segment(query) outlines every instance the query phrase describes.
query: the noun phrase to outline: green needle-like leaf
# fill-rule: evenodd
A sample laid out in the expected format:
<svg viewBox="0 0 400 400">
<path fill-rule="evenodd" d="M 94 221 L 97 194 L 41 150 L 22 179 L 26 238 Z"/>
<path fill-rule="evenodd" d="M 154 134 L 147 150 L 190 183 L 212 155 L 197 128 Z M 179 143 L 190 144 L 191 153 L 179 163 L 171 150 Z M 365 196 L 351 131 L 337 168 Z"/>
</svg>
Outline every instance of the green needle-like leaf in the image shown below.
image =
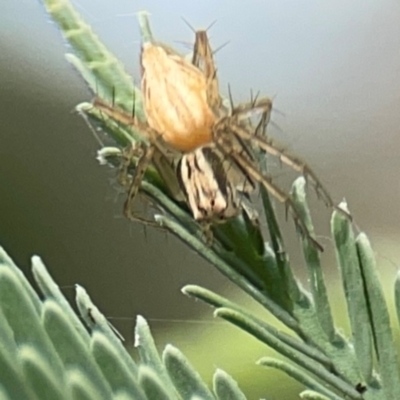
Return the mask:
<svg viewBox="0 0 400 400">
<path fill-rule="evenodd" d="M 31 298 L 25 290 L 25 285 L 22 284 L 19 276 L 9 269 L 3 268 L 0 274 L 0 307 L 4 316 L 14 333 L 14 341 L 20 346 L 27 344 L 34 346 L 48 362 L 56 375 L 61 377 L 62 373 L 62 365 L 55 353 L 54 347 L 42 328 L 42 323 L 40 318 L 31 302 Z"/>
<path fill-rule="evenodd" d="M 69 320 L 64 316 L 63 311 L 53 300 L 46 300 L 43 312 L 43 324 L 46 331 L 53 343 L 57 352 L 66 368 L 79 365 L 79 369 L 83 372 L 87 378 L 91 380 L 99 393 L 99 399 L 108 399 L 111 395 L 111 390 L 109 385 L 103 378 L 100 368 L 92 360 L 91 354 L 85 343 L 74 327 L 70 325 Z"/>
<path fill-rule="evenodd" d="M 161 379 L 164 389 L 172 398 L 177 395 L 176 391 L 155 346 L 154 340 L 152 336 L 148 325 L 146 321 L 142 316 L 138 316 L 137 319 L 135 329 L 135 346 L 138 350 L 140 357 L 141 363 L 151 368 L 157 375 L 159 379 Z"/>
<path fill-rule="evenodd" d="M 398 325 L 400 325 L 400 271 L 398 271 L 396 276 L 394 290 L 395 288 L 395 302 L 397 318 Z"/>
<path fill-rule="evenodd" d="M 117 331 L 112 326 L 94 304 L 84 289 L 80 286 L 76 284 L 76 302 L 82 318 L 89 327 L 94 331 L 102 333 L 108 340 L 113 345 L 114 349 L 118 354 L 119 359 L 124 361 L 125 365 L 129 370 L 132 375 L 137 376 L 137 366 L 132 358 L 129 356 L 121 342 L 121 337 Z"/>
<path fill-rule="evenodd" d="M 21 363 L 18 357 L 10 358 L 4 345 L 0 345 L 0 365 L 1 377 L 0 382 L 2 387 L 2 391 L 11 399 L 41 400 L 35 394 L 29 386 L 25 384 L 25 378 L 23 374 Z"/>
<path fill-rule="evenodd" d="M 5 270 L 13 272 L 14 276 L 18 279 L 24 290 L 26 295 L 30 297 L 31 304 L 34 308 L 37 314 L 39 315 L 41 311 L 41 303 L 39 298 L 37 294 L 30 285 L 23 275 L 21 271 L 14 263 L 2 247 L 0 247 L 0 274 Z"/>
<path fill-rule="evenodd" d="M 69 59 L 83 75 L 93 92 L 129 113 L 134 109 L 138 116 L 143 118 L 141 103 L 141 93 L 135 89 L 132 78 L 127 74 L 119 60 L 104 46 L 79 14 L 73 8 L 71 4 L 68 0 L 44 0 L 43 2 L 48 12 L 59 26 L 65 38 L 73 48 L 77 54 L 78 58 L 69 57 Z"/>
<path fill-rule="evenodd" d="M 245 329 L 248 333 L 252 334 L 252 326 L 258 326 L 272 335 L 276 337 L 276 339 L 309 357 L 325 365 L 327 369 L 332 368 L 331 360 L 327 356 L 317 349 L 306 344 L 299 340 L 280 331 L 273 326 L 254 316 L 238 305 L 204 288 L 194 285 L 187 285 L 182 290 L 183 293 L 197 298 L 205 302 L 218 309 L 222 308 L 226 309 L 230 309 L 242 315 L 246 320 L 251 322 L 249 329 Z M 238 326 L 243 328 L 242 325 L 238 325 Z"/>
<path fill-rule="evenodd" d="M 75 326 L 77 332 L 86 343 L 89 344 L 90 336 L 87 331 L 82 325 L 80 320 L 60 290 L 58 285 L 55 284 L 45 267 L 40 257 L 36 256 L 32 256 L 32 273 L 37 284 L 42 292 L 46 297 L 55 301 L 63 310 L 64 316 L 69 318 L 71 325 Z"/>
<path fill-rule="evenodd" d="M 324 279 L 320 262 L 320 258 L 318 250 L 304 237 L 302 238 L 303 252 L 308 272 L 309 284 L 313 298 L 317 316 L 322 328 L 333 343 L 337 336 L 334 324 Z M 310 232 L 314 232 L 310 211 L 306 202 L 306 194 L 305 192 L 306 182 L 304 178 L 300 176 L 294 183 L 292 187 L 292 197 L 297 209 L 307 228 Z"/>
<path fill-rule="evenodd" d="M 172 396 L 169 392 L 165 387 L 159 376 L 148 366 L 141 366 L 139 370 L 139 377 L 140 383 L 146 393 L 147 399 L 156 400 L 174 400 L 179 399 L 176 393 Z"/>
<path fill-rule="evenodd" d="M 306 356 L 282 341 L 274 335 L 235 311 L 224 308 L 215 310 L 215 315 L 227 320 L 236 325 L 249 332 L 258 339 L 274 349 L 291 360 L 291 361 L 304 368 L 328 384 L 331 385 L 345 394 L 354 398 L 358 398 L 357 392 L 347 383 L 333 374 L 322 365 L 314 360 Z"/>
<path fill-rule="evenodd" d="M 371 247 L 368 239 L 365 234 L 360 234 L 357 239 L 357 247 L 363 279 L 366 299 L 370 318 L 369 323 L 373 336 L 378 368 L 382 382 L 384 392 L 388 399 L 400 398 L 400 388 L 399 367 L 397 351 L 394 345 L 389 314 L 386 304 L 381 284 L 378 276 L 374 254 Z M 377 379 L 374 377 L 373 383 Z"/>
<path fill-rule="evenodd" d="M 72 368 L 67 370 L 66 375 L 66 384 L 70 389 L 72 393 L 72 398 L 75 400 L 101 400 L 105 398 L 108 399 L 112 398 L 110 392 L 106 393 L 102 393 L 95 385 L 93 381 L 89 379 L 84 370 L 77 368 Z"/>
<path fill-rule="evenodd" d="M 204 400 L 214 400 L 213 396 L 198 374 L 179 350 L 171 345 L 167 345 L 163 353 L 163 360 L 169 375 L 177 390 L 183 400 L 189 400 L 196 396 Z"/>
<path fill-rule="evenodd" d="M 218 400 L 246 400 L 246 397 L 240 389 L 236 381 L 229 375 L 224 371 L 220 369 L 217 369 L 214 375 L 213 380 L 214 391 L 216 395 Z"/>
<path fill-rule="evenodd" d="M 264 357 L 257 362 L 261 366 L 274 368 L 282 371 L 297 381 L 305 385 L 305 386 L 318 392 L 317 394 L 325 394 L 329 400 L 342 400 L 342 398 L 338 396 L 333 392 L 329 390 L 323 385 L 313 378 L 305 371 L 293 366 L 288 363 L 274 358 L 268 357 Z"/>
<path fill-rule="evenodd" d="M 357 378 L 360 382 L 372 380 L 373 354 L 373 350 L 371 336 L 371 331 L 368 307 L 364 293 L 363 281 L 360 268 L 354 234 L 349 219 L 341 213 L 335 211 L 332 218 L 332 234 L 334 238 L 336 246 L 336 255 L 341 270 L 343 283 L 352 332 L 354 347 L 361 375 Z M 342 204 L 341 207 L 346 208 L 346 205 Z"/>
<path fill-rule="evenodd" d="M 104 376 L 110 385 L 113 392 L 121 390 L 131 393 L 134 399 L 141 400 L 146 400 L 145 395 L 140 387 L 138 382 L 127 366 L 123 359 L 120 358 L 117 350 L 104 334 L 98 332 L 94 332 L 92 338 L 91 351 Z"/>
<path fill-rule="evenodd" d="M 269 194 L 265 188 L 260 188 L 265 216 L 270 234 L 272 247 L 275 254 L 278 270 L 280 274 L 281 284 L 285 297 L 282 305 L 290 312 L 292 308 L 292 303 L 304 300 L 304 296 L 300 289 L 291 269 L 290 266 L 288 257 L 280 230 L 270 198 Z"/>
<path fill-rule="evenodd" d="M 271 312 L 279 319 L 284 318 L 294 330 L 296 327 L 292 318 L 287 318 L 288 314 L 279 307 L 278 305 L 268 298 L 268 294 L 260 291 L 249 283 L 248 283 L 246 279 L 232 269 L 230 265 L 221 260 L 215 253 L 200 240 L 190 235 L 177 223 L 165 216 L 156 216 L 161 225 L 167 227 L 172 232 L 185 241 L 188 245 L 194 249 L 217 268 L 220 272 L 229 278 L 229 279 Z"/>
<path fill-rule="evenodd" d="M 137 13 L 137 17 L 140 29 L 142 40 L 144 43 L 149 42 L 153 42 L 154 40 L 151 30 L 148 17 L 149 13 L 145 11 L 141 11 Z"/>
<path fill-rule="evenodd" d="M 311 391 L 312 390 L 307 390 L 300 393 L 300 398 L 308 400 L 332 400 L 332 397 L 327 397 L 317 392 Z"/>
<path fill-rule="evenodd" d="M 20 350 L 19 354 L 26 383 L 31 387 L 33 391 L 40 400 L 71 399 L 69 389 L 64 386 L 64 381 L 59 379 L 42 356 L 34 347 L 28 346 L 23 346 Z"/>
<path fill-rule="evenodd" d="M 204 288 L 197 285 L 187 285 L 182 288 L 182 292 L 186 295 L 194 297 L 203 301 L 215 308 L 225 307 L 235 309 L 239 311 L 243 311 L 243 309 L 234 303 L 219 295 L 209 290 Z M 285 313 L 285 311 L 276 307 L 276 311 L 278 315 L 280 315 L 285 324 L 289 326 L 293 326 L 292 330 L 293 329 L 297 328 L 296 322 L 290 315 Z"/>
</svg>

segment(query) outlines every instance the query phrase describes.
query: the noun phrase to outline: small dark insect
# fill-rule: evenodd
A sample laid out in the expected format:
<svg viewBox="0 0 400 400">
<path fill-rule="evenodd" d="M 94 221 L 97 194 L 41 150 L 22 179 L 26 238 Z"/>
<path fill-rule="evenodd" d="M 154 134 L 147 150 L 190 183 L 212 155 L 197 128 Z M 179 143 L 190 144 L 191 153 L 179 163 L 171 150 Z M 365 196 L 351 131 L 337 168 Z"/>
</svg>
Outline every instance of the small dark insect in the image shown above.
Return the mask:
<svg viewBox="0 0 400 400">
<path fill-rule="evenodd" d="M 365 393 L 367 390 L 367 386 L 363 383 L 357 383 L 357 385 L 355 387 L 356 391 L 361 394 Z"/>
</svg>

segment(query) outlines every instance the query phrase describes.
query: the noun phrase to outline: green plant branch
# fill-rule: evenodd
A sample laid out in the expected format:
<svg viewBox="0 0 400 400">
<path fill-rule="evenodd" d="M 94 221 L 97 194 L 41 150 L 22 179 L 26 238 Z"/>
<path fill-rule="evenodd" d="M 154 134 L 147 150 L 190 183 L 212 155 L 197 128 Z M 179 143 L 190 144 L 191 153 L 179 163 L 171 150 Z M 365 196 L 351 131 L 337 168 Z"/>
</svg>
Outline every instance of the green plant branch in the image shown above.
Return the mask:
<svg viewBox="0 0 400 400">
<path fill-rule="evenodd" d="M 333 392 L 325 387 L 325 386 L 320 384 L 317 380 L 312 378 L 308 373 L 301 370 L 297 368 L 286 362 L 281 361 L 271 357 L 262 357 L 257 363 L 262 366 L 276 369 L 280 370 L 297 381 L 303 383 L 305 387 L 316 391 L 320 394 L 324 394 L 326 395 L 325 399 L 339 400 L 342 399 Z"/>
<path fill-rule="evenodd" d="M 138 317 L 135 332 L 135 339 L 138 350 L 138 364 L 134 362 L 122 345 L 121 339 L 92 301 L 82 287 L 76 286 L 76 299 L 81 319 L 76 316 L 52 279 L 39 257 L 33 257 L 32 262 L 33 275 L 41 293 L 39 297 L 22 273 L 12 262 L 2 248 L 0 248 L 0 336 L 2 340 L 0 348 L 0 395 L 2 399 L 47 400 L 62 399 L 69 400 L 80 399 L 97 400 L 102 399 L 153 400 L 158 398 L 176 400 L 199 397 L 214 400 L 230 400 L 229 393 L 212 394 L 197 373 L 179 350 L 170 346 L 166 346 L 162 358 L 158 355 L 153 338 L 144 317 Z M 222 375 L 234 390 L 234 380 L 224 372 L 219 370 L 214 373 L 214 381 L 220 381 Z M 236 384 L 236 394 L 241 393 Z M 87 324 L 86 329 L 82 324 L 82 320 Z"/>
</svg>

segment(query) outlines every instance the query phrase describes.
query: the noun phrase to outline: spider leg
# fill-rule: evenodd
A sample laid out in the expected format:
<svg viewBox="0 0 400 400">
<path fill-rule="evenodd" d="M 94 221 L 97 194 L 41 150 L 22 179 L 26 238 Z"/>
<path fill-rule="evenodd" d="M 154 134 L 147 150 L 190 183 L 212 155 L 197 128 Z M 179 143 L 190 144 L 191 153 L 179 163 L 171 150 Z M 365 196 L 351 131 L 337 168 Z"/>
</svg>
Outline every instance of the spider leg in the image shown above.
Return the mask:
<svg viewBox="0 0 400 400">
<path fill-rule="evenodd" d="M 156 222 L 134 215 L 132 205 L 140 187 L 141 182 L 148 166 L 152 162 L 156 148 L 154 145 L 148 145 L 143 142 L 135 142 L 129 149 L 125 151 L 124 159 L 121 163 L 118 175 L 118 181 L 128 192 L 128 196 L 124 204 L 124 213 L 126 217 L 132 221 L 138 221 L 148 225 L 160 227 Z M 135 115 L 131 115 L 107 104 L 100 98 L 94 98 L 93 105 L 99 109 L 109 117 L 122 124 L 131 127 L 138 132 L 142 137 L 151 141 L 156 139 L 157 134 L 144 123 L 137 119 Z M 134 174 L 132 178 L 129 177 L 129 170 L 132 165 L 133 158 L 138 158 Z"/>
<path fill-rule="evenodd" d="M 148 138 L 150 129 L 147 124 L 138 119 L 134 114 L 132 115 L 126 112 L 106 103 L 101 99 L 96 96 L 92 102 L 94 107 L 98 108 L 102 112 L 107 116 L 112 119 L 122 124 L 140 132 L 144 138 Z"/>
<path fill-rule="evenodd" d="M 266 137 L 262 137 L 253 134 L 236 124 L 232 124 L 228 127 L 233 133 L 244 140 L 250 141 L 256 145 L 262 150 L 278 158 L 283 163 L 302 174 L 306 178 L 304 179 L 310 178 L 318 197 L 322 199 L 327 206 L 335 209 L 341 212 L 350 218 L 351 218 L 350 214 L 341 208 L 335 205 L 330 195 L 314 172 L 305 162 L 294 156 L 287 154 L 283 148 L 276 144 Z"/>
<path fill-rule="evenodd" d="M 155 227 L 159 229 L 163 229 L 158 223 L 153 220 L 138 216 L 133 211 L 132 205 L 140 187 L 141 182 L 146 171 L 147 167 L 154 157 L 154 153 L 158 150 L 155 146 L 148 147 L 143 143 L 137 143 L 136 145 L 132 146 L 124 151 L 124 158 L 120 165 L 118 176 L 118 181 L 122 187 L 124 187 L 128 193 L 128 197 L 124 203 L 124 215 L 130 220 L 134 222 L 139 222 L 147 226 Z M 130 176 L 130 171 L 132 168 L 132 162 L 134 158 L 139 160 L 135 162 L 136 165 L 133 177 Z"/>
<path fill-rule="evenodd" d="M 199 221 L 200 229 L 200 236 L 201 240 L 203 240 L 208 247 L 212 246 L 214 242 L 214 235 L 212 230 L 212 226 L 213 226 L 212 222 L 207 220 L 202 220 L 204 221 Z"/>
<path fill-rule="evenodd" d="M 272 178 L 267 175 L 261 173 L 253 162 L 247 158 L 242 156 L 235 148 L 234 150 L 232 143 L 221 137 L 216 138 L 217 145 L 224 154 L 229 157 L 248 174 L 249 178 L 258 182 L 265 187 L 266 190 L 280 202 L 284 203 L 286 214 L 290 212 L 295 223 L 301 232 L 318 250 L 323 251 L 323 247 L 319 243 L 312 235 L 312 234 L 307 227 L 304 221 L 299 214 L 293 201 L 289 195 L 272 182 Z"/>
<path fill-rule="evenodd" d="M 149 226 L 157 228 L 161 230 L 163 230 L 165 229 L 156 222 L 153 220 L 138 216 L 138 215 L 133 214 L 128 218 L 133 222 L 138 222 L 146 226 Z M 145 229 L 145 233 L 146 235 L 146 231 Z"/>
<path fill-rule="evenodd" d="M 150 163 L 154 154 L 155 148 L 154 146 L 147 146 L 141 143 L 143 154 L 140 158 L 136 166 L 134 175 L 129 189 L 128 196 L 125 202 L 124 207 L 124 213 L 128 219 L 133 220 L 133 221 L 138 219 L 133 213 L 132 205 L 137 194 L 139 190 L 141 182 Z"/>
<path fill-rule="evenodd" d="M 239 122 L 243 121 L 248 120 L 261 114 L 261 119 L 265 125 L 265 128 L 269 121 L 272 109 L 272 100 L 269 98 L 262 98 L 260 99 L 256 99 L 247 103 L 243 103 L 233 108 L 232 112 L 232 116 Z"/>
<path fill-rule="evenodd" d="M 132 178 L 130 177 L 129 172 L 132 162 L 134 158 L 139 158 L 143 156 L 143 151 L 141 146 L 133 145 L 123 151 L 120 164 L 118 169 L 117 180 L 120 185 L 127 190 L 131 186 L 132 182 Z"/>
<path fill-rule="evenodd" d="M 255 135 L 258 136 L 266 136 L 266 132 L 267 126 L 270 120 L 270 112 L 267 112 L 262 114 L 260 119 L 259 122 L 255 128 Z"/>
<path fill-rule="evenodd" d="M 209 106 L 217 114 L 221 107 L 221 98 L 219 92 L 217 72 L 213 58 L 213 52 L 211 48 L 206 30 L 200 30 L 195 32 L 195 41 L 193 53 L 192 64 L 202 71 L 207 81 L 207 98 Z"/>
</svg>

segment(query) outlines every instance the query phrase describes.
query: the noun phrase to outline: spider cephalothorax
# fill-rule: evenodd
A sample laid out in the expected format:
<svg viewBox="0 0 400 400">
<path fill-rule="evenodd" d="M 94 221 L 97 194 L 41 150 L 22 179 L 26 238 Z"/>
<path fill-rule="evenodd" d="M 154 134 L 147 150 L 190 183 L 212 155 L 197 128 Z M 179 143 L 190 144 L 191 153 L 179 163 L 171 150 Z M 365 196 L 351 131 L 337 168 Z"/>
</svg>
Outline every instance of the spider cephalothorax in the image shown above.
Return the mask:
<svg viewBox="0 0 400 400">
<path fill-rule="evenodd" d="M 133 177 L 125 210 L 128 217 L 133 217 L 131 203 L 137 192 L 148 164 L 155 161 L 155 154 L 168 160 L 173 166 L 194 218 L 199 221 L 224 220 L 238 214 L 243 207 L 240 200 L 243 193 L 249 193 L 259 184 L 265 187 L 272 195 L 285 204 L 303 234 L 321 249 L 299 216 L 290 195 L 276 186 L 260 166 L 259 157 L 263 152 L 277 157 L 281 161 L 310 179 L 327 205 L 334 207 L 333 201 L 313 172 L 304 162 L 286 153 L 283 148 L 277 147 L 265 133 L 272 107 L 271 99 L 263 98 L 236 106 L 225 106 L 220 95 L 215 66 L 206 31 L 197 31 L 193 54 L 191 62 L 166 46 L 149 40 L 143 42 L 141 59 L 143 103 L 147 121 L 143 122 L 109 106 L 99 99 L 95 99 L 94 105 L 117 120 L 138 130 L 146 138 L 147 144 L 140 146 L 142 154 Z M 259 122 L 253 126 L 249 121 L 259 116 Z"/>
<path fill-rule="evenodd" d="M 184 152 L 190 152 L 203 145 L 211 142 L 212 127 L 215 123 L 215 116 L 207 101 L 207 83 L 206 78 L 199 69 L 177 54 L 168 54 L 166 48 L 148 42 L 142 45 L 142 89 L 144 108 L 148 126 L 160 135 L 166 143 L 176 150 Z"/>
</svg>

